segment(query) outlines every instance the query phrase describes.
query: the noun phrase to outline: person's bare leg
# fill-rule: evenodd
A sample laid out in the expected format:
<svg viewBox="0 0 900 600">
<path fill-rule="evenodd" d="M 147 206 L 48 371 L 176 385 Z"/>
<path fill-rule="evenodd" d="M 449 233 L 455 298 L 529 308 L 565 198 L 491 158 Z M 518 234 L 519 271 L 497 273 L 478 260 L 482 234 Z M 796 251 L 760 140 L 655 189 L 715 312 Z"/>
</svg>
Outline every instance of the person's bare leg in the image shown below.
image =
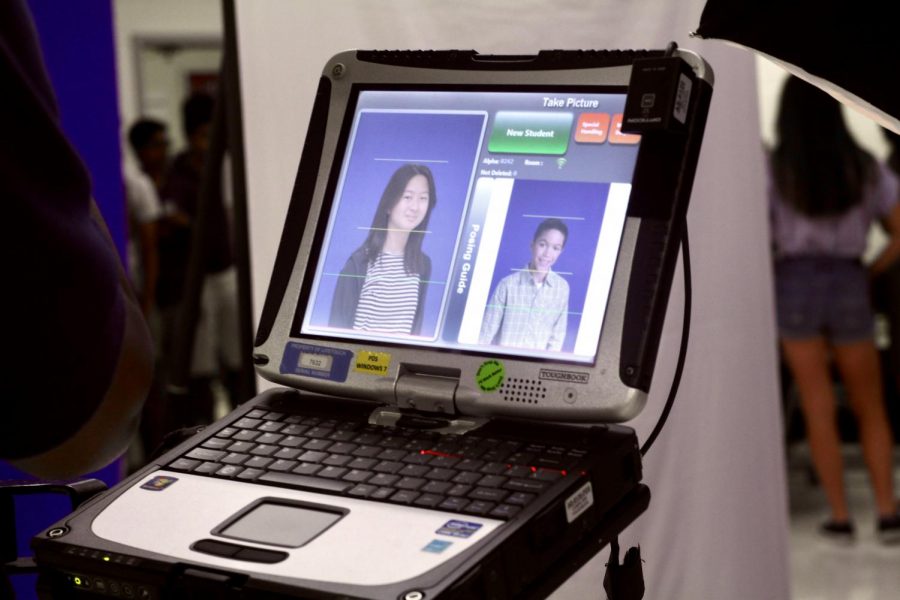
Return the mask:
<svg viewBox="0 0 900 600">
<path fill-rule="evenodd" d="M 890 516 L 896 513 L 893 481 L 892 462 L 893 439 L 884 404 L 880 364 L 877 351 L 872 340 L 834 345 L 834 355 L 849 396 L 850 403 L 858 422 L 864 457 L 873 488 L 877 509 L 880 516 Z"/>
<path fill-rule="evenodd" d="M 827 345 L 822 337 L 801 340 L 781 339 L 783 353 L 798 389 L 807 432 L 807 437 L 815 469 L 827 499 L 833 520 L 839 522 L 848 521 L 850 517 L 844 489 L 843 472 L 843 463 L 837 426 L 835 397 L 829 370 L 829 355 Z"/>
</svg>

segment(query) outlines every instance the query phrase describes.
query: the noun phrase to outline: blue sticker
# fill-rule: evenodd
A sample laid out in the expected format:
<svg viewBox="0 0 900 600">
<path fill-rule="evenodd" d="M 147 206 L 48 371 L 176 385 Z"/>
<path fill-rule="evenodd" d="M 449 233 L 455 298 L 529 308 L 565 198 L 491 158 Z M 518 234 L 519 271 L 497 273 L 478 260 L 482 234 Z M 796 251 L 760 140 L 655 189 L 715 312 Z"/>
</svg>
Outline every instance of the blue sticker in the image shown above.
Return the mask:
<svg viewBox="0 0 900 600">
<path fill-rule="evenodd" d="M 447 549 L 448 547 L 452 545 L 453 542 L 434 539 L 421 550 L 425 552 L 436 553 L 441 553 Z"/>
<path fill-rule="evenodd" d="M 153 491 L 162 491 L 176 482 L 178 478 L 167 476 L 157 476 L 141 485 L 141 489 L 145 489 Z"/>
<path fill-rule="evenodd" d="M 469 538 L 481 528 L 483 524 L 456 520 L 450 520 L 435 532 L 440 535 L 462 538 Z"/>
<path fill-rule="evenodd" d="M 280 373 L 306 376 L 338 382 L 346 381 L 353 355 L 352 351 L 329 347 L 314 346 L 292 342 L 288 342 L 285 347 L 280 368 Z"/>
</svg>

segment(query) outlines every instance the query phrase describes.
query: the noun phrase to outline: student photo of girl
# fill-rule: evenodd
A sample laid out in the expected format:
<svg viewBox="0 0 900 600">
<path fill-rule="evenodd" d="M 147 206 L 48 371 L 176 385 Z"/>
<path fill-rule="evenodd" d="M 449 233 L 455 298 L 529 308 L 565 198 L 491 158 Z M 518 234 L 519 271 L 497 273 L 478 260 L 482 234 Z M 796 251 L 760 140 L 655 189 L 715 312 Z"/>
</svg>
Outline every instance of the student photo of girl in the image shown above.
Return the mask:
<svg viewBox="0 0 900 600">
<path fill-rule="evenodd" d="M 422 327 L 426 291 L 431 272 L 431 259 L 422 251 L 422 243 L 436 199 L 434 179 L 431 170 L 423 165 L 405 164 L 395 171 L 385 187 L 365 240 L 348 258 L 338 278 L 330 310 L 329 325 L 333 327 L 393 334 L 419 335 Z"/>
</svg>

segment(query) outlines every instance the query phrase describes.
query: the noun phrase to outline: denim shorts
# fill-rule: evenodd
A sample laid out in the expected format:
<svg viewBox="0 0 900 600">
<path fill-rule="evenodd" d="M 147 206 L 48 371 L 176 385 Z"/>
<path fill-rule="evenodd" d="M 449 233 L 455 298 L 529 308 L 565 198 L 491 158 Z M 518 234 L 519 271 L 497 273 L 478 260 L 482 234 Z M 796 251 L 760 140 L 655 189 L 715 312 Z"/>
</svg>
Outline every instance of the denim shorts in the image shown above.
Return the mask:
<svg viewBox="0 0 900 600">
<path fill-rule="evenodd" d="M 836 343 L 849 343 L 873 338 L 874 320 L 870 299 L 867 273 L 860 261 L 853 259 L 826 257 L 791 257 L 777 260 L 775 264 L 775 278 L 778 328 L 780 336 L 790 339 L 803 339 L 822 336 Z"/>
</svg>

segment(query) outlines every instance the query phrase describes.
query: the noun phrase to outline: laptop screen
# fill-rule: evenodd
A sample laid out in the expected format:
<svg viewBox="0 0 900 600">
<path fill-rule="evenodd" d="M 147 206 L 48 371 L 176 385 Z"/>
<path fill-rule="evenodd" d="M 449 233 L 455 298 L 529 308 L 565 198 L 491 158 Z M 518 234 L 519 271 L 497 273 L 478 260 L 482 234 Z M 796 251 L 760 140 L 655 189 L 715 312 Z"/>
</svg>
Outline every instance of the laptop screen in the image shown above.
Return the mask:
<svg viewBox="0 0 900 600">
<path fill-rule="evenodd" d="M 308 264 L 307 281 L 312 281 L 298 304 L 293 336 L 377 343 L 589 364 L 595 361 L 623 229 L 640 138 L 619 131 L 626 94 L 618 87 L 607 93 L 585 92 L 572 88 L 553 91 L 431 91 L 363 90 L 358 93 L 335 190 L 322 209 L 327 221 L 323 242 Z"/>
</svg>

